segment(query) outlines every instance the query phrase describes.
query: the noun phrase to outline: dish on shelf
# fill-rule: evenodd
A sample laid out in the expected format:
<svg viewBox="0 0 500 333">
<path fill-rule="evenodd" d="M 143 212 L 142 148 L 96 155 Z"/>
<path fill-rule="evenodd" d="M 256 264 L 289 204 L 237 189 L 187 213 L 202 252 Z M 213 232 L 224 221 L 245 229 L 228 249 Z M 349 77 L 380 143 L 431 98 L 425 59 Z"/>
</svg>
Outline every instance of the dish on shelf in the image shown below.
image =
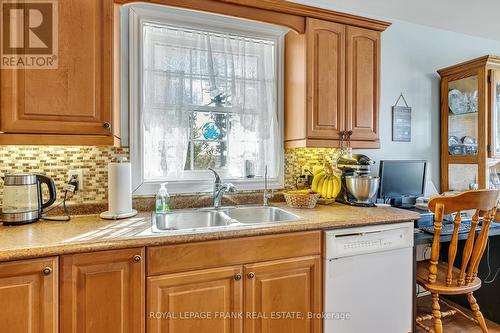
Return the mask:
<svg viewBox="0 0 500 333">
<path fill-rule="evenodd" d="M 476 91 L 464 94 L 467 100 L 468 108 L 468 112 L 475 113 L 479 112 L 478 111 L 478 92 L 476 89 Z"/>
<path fill-rule="evenodd" d="M 478 148 L 477 139 L 470 136 L 464 136 L 460 139 L 456 136 L 449 136 L 448 141 L 448 151 L 450 155 L 474 155 L 478 153 Z"/>
<path fill-rule="evenodd" d="M 478 113 L 478 91 L 475 91 L 463 93 L 457 89 L 451 89 L 448 94 L 448 100 L 449 108 L 452 113 L 456 115 L 471 113 Z"/>
<path fill-rule="evenodd" d="M 461 142 L 458 137 L 454 136 L 449 136 L 448 142 L 448 146 L 451 146 L 460 144 Z"/>
<path fill-rule="evenodd" d="M 466 105 L 464 96 L 461 91 L 460 91 L 456 89 L 453 89 L 449 91 L 448 96 L 449 110 L 454 114 L 462 114 L 467 112 L 467 107 Z"/>
<path fill-rule="evenodd" d="M 467 144 L 461 143 L 459 144 L 449 145 L 448 150 L 449 154 L 452 155 L 474 155 L 478 153 L 478 151 L 477 144 Z"/>
<path fill-rule="evenodd" d="M 477 140 L 469 136 L 464 136 L 463 138 L 462 136 L 461 142 L 467 145 L 476 144 L 477 142 Z"/>
</svg>

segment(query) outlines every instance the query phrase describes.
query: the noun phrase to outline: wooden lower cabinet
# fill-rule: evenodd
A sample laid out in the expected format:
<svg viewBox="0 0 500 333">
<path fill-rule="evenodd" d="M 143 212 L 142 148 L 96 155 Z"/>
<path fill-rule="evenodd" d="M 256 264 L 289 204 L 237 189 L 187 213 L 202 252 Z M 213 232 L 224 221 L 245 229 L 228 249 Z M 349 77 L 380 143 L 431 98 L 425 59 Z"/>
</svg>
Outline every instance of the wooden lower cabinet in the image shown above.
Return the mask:
<svg viewBox="0 0 500 333">
<path fill-rule="evenodd" d="M 231 314 L 241 314 L 242 308 L 242 266 L 226 267 L 150 277 L 147 280 L 148 299 L 147 316 L 147 332 L 152 333 L 168 333 L 203 332 L 231 333 L 242 332 L 242 318 Z"/>
<path fill-rule="evenodd" d="M 320 314 L 322 306 L 321 231 L 304 232 L 162 246 L 148 248 L 148 261 L 145 248 L 137 248 L 63 255 L 56 257 L 0 263 L 0 333 L 132 333 L 180 333 L 203 332 L 234 333 L 321 333 L 321 321 L 310 318 L 310 314 Z M 148 266 L 146 277 L 146 261 Z"/>
<path fill-rule="evenodd" d="M 61 256 L 60 302 L 61 312 L 60 325 L 62 333 L 137 333 L 144 332 L 145 324 L 145 281 L 144 248 L 136 248 Z"/>
<path fill-rule="evenodd" d="M 247 315 L 244 322 L 245 333 L 319 333 L 321 329 L 321 321 L 312 319 L 308 316 L 315 314 L 320 314 L 322 308 L 321 285 L 321 256 L 312 256 L 310 257 L 296 258 L 246 265 L 244 269 L 245 279 L 245 298 L 244 305 Z"/>
<path fill-rule="evenodd" d="M 0 331 L 3 333 L 49 333 L 58 332 L 58 290 L 57 286 L 58 274 L 58 258 L 45 258 L 37 259 L 0 263 Z"/>
<path fill-rule="evenodd" d="M 322 307 L 321 286 L 321 261 L 319 255 L 258 263 L 241 266 L 208 269 L 149 277 L 147 281 L 148 308 L 147 333 L 219 332 L 224 333 L 244 332 L 249 333 L 321 333 L 321 320 L 308 319 L 310 314 L 320 313 Z"/>
</svg>

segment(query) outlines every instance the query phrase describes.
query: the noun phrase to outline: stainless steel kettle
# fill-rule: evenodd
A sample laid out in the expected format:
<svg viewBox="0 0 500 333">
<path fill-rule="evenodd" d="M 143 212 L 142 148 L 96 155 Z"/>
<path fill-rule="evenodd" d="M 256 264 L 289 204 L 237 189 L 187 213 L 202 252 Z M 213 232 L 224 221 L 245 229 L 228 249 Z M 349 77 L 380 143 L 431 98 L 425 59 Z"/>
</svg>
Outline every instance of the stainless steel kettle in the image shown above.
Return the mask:
<svg viewBox="0 0 500 333">
<path fill-rule="evenodd" d="M 5 225 L 18 225 L 37 222 L 42 216 L 43 210 L 53 204 L 56 199 L 56 187 L 54 181 L 50 178 L 44 175 L 27 173 L 18 173 L 16 174 L 9 174 L 4 177 L 3 202 L 2 208 L 0 216 L 0 220 Z M 48 189 L 49 198 L 44 202 L 42 186 L 44 183 Z"/>
</svg>

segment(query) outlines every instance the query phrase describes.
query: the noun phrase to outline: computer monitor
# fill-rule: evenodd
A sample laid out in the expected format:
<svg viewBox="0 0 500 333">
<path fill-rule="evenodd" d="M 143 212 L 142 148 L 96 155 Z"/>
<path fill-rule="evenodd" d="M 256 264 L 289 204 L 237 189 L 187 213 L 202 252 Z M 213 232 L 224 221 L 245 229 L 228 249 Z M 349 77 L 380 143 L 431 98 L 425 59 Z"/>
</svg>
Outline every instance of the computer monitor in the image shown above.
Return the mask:
<svg viewBox="0 0 500 333">
<path fill-rule="evenodd" d="M 380 173 L 380 180 L 379 197 L 385 201 L 390 200 L 390 203 L 396 206 L 408 204 L 409 205 L 414 204 L 416 198 L 424 195 L 424 190 L 426 181 L 427 161 L 423 160 L 384 160 L 380 162 L 379 175 Z"/>
</svg>

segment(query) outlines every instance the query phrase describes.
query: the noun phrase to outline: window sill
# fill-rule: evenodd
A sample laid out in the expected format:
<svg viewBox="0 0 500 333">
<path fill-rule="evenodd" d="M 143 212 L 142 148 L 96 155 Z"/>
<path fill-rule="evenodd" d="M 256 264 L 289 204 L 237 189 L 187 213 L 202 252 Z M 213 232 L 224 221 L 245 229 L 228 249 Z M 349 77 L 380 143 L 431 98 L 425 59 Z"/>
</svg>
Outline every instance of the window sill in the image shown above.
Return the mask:
<svg viewBox="0 0 500 333">
<path fill-rule="evenodd" d="M 160 184 L 164 183 L 168 183 L 167 188 L 169 194 L 183 194 L 206 193 L 212 193 L 214 184 L 212 180 L 208 181 L 204 180 L 186 180 L 178 181 L 158 180 L 156 181 L 146 181 L 139 185 L 133 192 L 133 196 L 142 196 L 155 195 L 160 187 Z M 264 190 L 264 180 L 260 178 L 260 179 L 247 180 L 237 179 L 223 179 L 222 183 L 231 183 L 236 186 L 237 191 L 253 191 Z M 284 188 L 284 179 L 268 179 L 268 189 L 278 190 Z"/>
</svg>

